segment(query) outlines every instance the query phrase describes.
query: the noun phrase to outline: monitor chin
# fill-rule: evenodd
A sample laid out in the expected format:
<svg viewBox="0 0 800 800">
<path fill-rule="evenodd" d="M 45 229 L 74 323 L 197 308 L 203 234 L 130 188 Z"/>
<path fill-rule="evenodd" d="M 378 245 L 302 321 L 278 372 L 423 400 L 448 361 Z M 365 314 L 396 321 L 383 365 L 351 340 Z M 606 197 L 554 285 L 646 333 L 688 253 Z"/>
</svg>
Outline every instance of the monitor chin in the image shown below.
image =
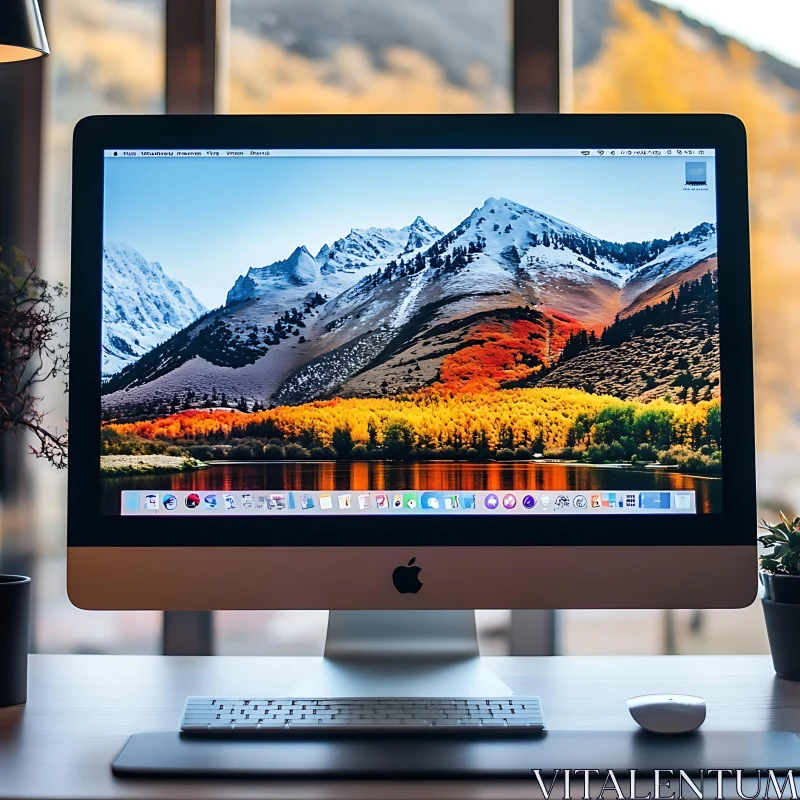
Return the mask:
<svg viewBox="0 0 800 800">
<path fill-rule="evenodd" d="M 752 604 L 757 592 L 756 546 L 652 546 L 512 547 L 351 547 L 68 547 L 68 593 L 73 603 L 82 608 L 104 610 L 321 610 L 403 610 L 460 609 L 740 608 Z M 422 585 L 418 592 L 400 592 L 392 579 L 397 568 L 414 558 Z"/>
</svg>

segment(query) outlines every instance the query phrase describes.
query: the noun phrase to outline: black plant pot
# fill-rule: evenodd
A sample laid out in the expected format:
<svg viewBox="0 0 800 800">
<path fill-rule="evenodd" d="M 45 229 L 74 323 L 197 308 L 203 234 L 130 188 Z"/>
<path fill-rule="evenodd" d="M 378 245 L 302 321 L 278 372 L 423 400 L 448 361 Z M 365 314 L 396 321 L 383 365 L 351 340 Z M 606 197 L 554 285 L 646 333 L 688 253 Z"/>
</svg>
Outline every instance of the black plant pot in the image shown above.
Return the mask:
<svg viewBox="0 0 800 800">
<path fill-rule="evenodd" d="M 761 580 L 765 590 L 762 603 L 775 673 L 782 679 L 800 681 L 800 608 L 800 576 L 776 575 L 761 572 Z"/>
<path fill-rule="evenodd" d="M 27 700 L 27 669 L 30 623 L 30 578 L 16 575 L 0 575 L 0 707 L 22 704 Z"/>
<path fill-rule="evenodd" d="M 784 575 L 761 572 L 760 575 L 761 581 L 764 588 L 764 597 L 776 603 L 796 604 L 800 605 L 800 576 Z"/>
</svg>

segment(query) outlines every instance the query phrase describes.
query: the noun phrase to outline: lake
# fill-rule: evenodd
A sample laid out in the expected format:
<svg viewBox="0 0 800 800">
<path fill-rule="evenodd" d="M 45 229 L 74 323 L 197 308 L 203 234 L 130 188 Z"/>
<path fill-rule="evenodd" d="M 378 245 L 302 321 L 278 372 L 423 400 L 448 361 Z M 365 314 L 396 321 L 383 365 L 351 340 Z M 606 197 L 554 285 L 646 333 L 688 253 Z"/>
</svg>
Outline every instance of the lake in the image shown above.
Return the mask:
<svg viewBox="0 0 800 800">
<path fill-rule="evenodd" d="M 570 490 L 695 490 L 698 511 L 708 513 L 722 509 L 722 482 L 719 477 L 695 476 L 669 470 L 543 462 L 502 462 L 480 463 L 443 461 L 407 462 L 356 461 L 352 462 L 267 461 L 261 462 L 212 462 L 209 468 L 198 471 L 155 475 L 104 477 L 101 482 L 101 509 L 104 513 L 119 514 L 121 490 L 234 491 L 284 490 L 310 491 L 353 490 L 534 490 L 547 491 Z"/>
</svg>

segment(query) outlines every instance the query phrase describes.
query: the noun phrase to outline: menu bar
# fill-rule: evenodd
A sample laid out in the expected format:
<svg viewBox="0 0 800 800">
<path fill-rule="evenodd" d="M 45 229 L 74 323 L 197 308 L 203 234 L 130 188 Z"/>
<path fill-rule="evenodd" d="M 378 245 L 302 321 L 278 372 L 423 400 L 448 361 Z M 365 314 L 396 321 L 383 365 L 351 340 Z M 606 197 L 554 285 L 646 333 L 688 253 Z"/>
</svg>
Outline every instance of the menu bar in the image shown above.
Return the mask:
<svg viewBox="0 0 800 800">
<path fill-rule="evenodd" d="M 223 491 L 140 491 L 121 491 L 121 515 L 227 515 L 258 516 L 274 514 L 303 515 L 395 514 L 414 515 L 515 514 L 696 513 L 695 491 L 533 491 L 419 491 L 387 490 L 287 491 L 283 490 Z"/>
<path fill-rule="evenodd" d="M 682 148 L 633 149 L 612 147 L 599 149 L 400 149 L 189 149 L 106 149 L 103 154 L 108 158 L 222 158 L 343 157 L 523 157 L 582 157 L 605 158 L 638 157 L 714 157 L 715 149 L 703 148 L 686 149 Z"/>
</svg>

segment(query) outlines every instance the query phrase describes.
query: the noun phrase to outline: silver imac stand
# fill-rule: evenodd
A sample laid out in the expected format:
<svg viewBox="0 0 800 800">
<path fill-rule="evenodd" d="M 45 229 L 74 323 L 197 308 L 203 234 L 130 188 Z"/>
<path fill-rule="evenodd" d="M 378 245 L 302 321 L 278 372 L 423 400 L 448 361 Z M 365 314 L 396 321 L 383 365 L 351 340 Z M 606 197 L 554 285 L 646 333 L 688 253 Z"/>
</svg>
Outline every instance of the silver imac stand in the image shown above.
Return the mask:
<svg viewBox="0 0 800 800">
<path fill-rule="evenodd" d="M 334 611 L 330 612 L 324 658 L 292 688 L 295 697 L 400 697 L 438 697 L 479 696 L 490 697 L 511 695 L 512 691 L 484 663 L 479 655 L 475 611 Z"/>
</svg>

